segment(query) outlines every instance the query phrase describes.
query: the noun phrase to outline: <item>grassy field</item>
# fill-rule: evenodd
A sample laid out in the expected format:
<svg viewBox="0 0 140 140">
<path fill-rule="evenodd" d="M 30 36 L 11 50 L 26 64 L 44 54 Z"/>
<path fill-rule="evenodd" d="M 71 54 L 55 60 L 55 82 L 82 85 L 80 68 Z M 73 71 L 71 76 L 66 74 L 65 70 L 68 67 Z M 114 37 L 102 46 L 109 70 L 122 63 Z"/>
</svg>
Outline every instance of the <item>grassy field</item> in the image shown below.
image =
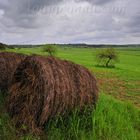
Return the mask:
<svg viewBox="0 0 140 140">
<path fill-rule="evenodd" d="M 55 120 L 51 120 L 45 127 L 46 134 L 40 139 L 44 139 L 65 140 L 69 139 L 92 140 L 140 140 L 140 48 L 118 48 L 117 50 L 119 54 L 119 62 L 117 63 L 115 68 L 96 67 L 95 54 L 98 49 L 80 48 L 58 48 L 57 57 L 64 59 L 70 60 L 74 62 L 82 65 L 88 68 L 93 71 L 98 81 L 98 85 L 100 90 L 100 97 L 97 106 L 96 110 L 94 110 L 89 115 L 89 110 L 85 111 L 86 115 L 82 116 L 78 114 L 78 111 L 73 112 L 69 117 L 65 118 L 58 118 Z M 9 116 L 6 112 L 4 105 L 5 101 L 5 97 L 0 93 L 0 139 L 18 139 L 15 132 L 14 124 L 10 120 Z M 12 49 L 7 51 L 11 51 L 28 54 L 33 54 L 48 55 L 43 52 L 41 48 L 24 48 L 22 49 Z M 30 134 L 26 136 L 20 136 L 20 139 L 36 139 Z"/>
</svg>

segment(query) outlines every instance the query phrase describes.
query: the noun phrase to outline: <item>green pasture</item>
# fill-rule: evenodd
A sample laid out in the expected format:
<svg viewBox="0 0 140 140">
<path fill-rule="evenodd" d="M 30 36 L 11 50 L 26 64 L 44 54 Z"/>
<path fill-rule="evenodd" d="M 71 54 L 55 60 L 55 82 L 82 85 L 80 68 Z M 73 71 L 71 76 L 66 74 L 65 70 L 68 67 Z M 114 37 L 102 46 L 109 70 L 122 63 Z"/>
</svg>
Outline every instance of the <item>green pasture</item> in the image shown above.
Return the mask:
<svg viewBox="0 0 140 140">
<path fill-rule="evenodd" d="M 56 56 L 61 58 L 62 59 L 66 59 L 82 65 L 87 67 L 96 71 L 105 71 L 112 72 L 117 75 L 121 77 L 119 78 L 123 78 L 126 80 L 139 80 L 140 72 L 140 48 L 117 48 L 116 50 L 118 51 L 119 55 L 119 61 L 116 65 L 116 67 L 115 69 L 111 69 L 101 68 L 96 67 L 97 62 L 96 61 L 95 57 L 96 53 L 99 49 L 89 48 L 78 48 L 62 47 L 58 47 Z M 30 48 L 12 49 L 7 51 L 12 51 L 27 54 L 33 54 L 46 55 L 48 54 L 43 52 L 41 47 L 39 48 Z"/>
<path fill-rule="evenodd" d="M 91 112 L 86 109 L 82 116 L 75 111 L 69 116 L 65 118 L 58 118 L 54 120 L 50 120 L 45 126 L 45 134 L 40 138 L 33 137 L 32 134 L 25 135 L 21 136 L 17 136 L 15 132 L 14 124 L 10 120 L 5 108 L 5 98 L 4 94 L 0 94 L 0 139 L 5 140 L 15 139 L 28 140 L 40 139 L 59 140 L 140 140 L 140 48 L 118 48 L 116 49 L 119 54 L 119 60 L 115 68 L 96 67 L 96 61 L 95 56 L 98 49 L 86 48 L 70 48 L 66 47 L 58 47 L 56 56 L 62 59 L 66 59 L 82 65 L 90 69 L 95 75 L 99 84 L 100 91 L 99 100 L 97 104 L 96 110 L 92 110 Z M 42 48 L 26 48 L 6 50 L 9 51 L 13 51 L 19 53 L 24 53 L 29 55 L 34 54 L 38 54 L 47 56 L 47 53 L 42 52 Z"/>
</svg>

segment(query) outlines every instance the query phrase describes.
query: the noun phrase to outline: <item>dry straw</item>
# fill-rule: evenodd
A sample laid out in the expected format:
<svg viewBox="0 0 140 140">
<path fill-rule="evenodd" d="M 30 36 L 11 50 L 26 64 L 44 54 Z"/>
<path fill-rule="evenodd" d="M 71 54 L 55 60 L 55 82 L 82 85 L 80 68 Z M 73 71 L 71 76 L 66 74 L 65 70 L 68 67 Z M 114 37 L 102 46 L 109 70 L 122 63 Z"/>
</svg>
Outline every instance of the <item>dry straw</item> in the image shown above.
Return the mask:
<svg viewBox="0 0 140 140">
<path fill-rule="evenodd" d="M 97 100 L 98 96 L 98 91 L 95 78 L 89 71 L 89 70 L 81 66 L 68 61 L 59 60 L 59 59 L 51 57 L 46 58 L 39 56 L 29 56 L 20 64 L 15 73 L 13 79 L 12 85 L 10 89 L 10 93 L 8 97 L 8 110 L 11 116 L 15 122 L 17 128 L 21 128 L 22 126 L 26 126 L 28 131 L 31 130 L 32 132 L 39 133 L 42 129 L 44 124 L 51 118 L 53 118 L 59 115 L 63 116 L 67 114 L 77 107 L 81 110 L 86 106 L 94 106 Z"/>
<path fill-rule="evenodd" d="M 0 52 L 0 90 L 7 90 L 11 82 L 11 80 L 15 70 L 21 61 L 24 60 L 25 56 L 21 54 L 14 53 L 8 52 Z"/>
</svg>

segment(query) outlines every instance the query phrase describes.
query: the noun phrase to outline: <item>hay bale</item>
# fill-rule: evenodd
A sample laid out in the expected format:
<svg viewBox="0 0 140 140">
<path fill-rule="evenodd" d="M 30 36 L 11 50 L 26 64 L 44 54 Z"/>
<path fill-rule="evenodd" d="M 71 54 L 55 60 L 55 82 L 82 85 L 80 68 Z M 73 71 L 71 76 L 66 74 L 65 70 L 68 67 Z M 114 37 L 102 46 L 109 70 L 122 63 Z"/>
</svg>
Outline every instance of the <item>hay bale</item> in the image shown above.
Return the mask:
<svg viewBox="0 0 140 140">
<path fill-rule="evenodd" d="M 0 52 L 0 90 L 7 90 L 11 82 L 12 77 L 14 72 L 16 69 L 18 65 L 25 57 L 25 56 L 20 54 L 8 52 Z"/>
<path fill-rule="evenodd" d="M 16 123 L 16 127 L 20 128 L 23 124 L 30 130 L 37 133 L 41 130 L 43 125 L 49 120 L 47 119 L 53 118 L 59 115 L 65 115 L 74 109 L 78 107 L 82 110 L 86 106 L 94 106 L 98 97 L 98 90 L 96 85 L 96 81 L 93 75 L 85 68 L 81 66 L 68 61 L 59 60 L 59 59 L 51 57 L 46 58 L 39 56 L 29 56 L 20 64 L 15 73 L 13 78 L 13 82 L 9 92 L 10 92 L 8 99 L 8 110 L 11 116 Z"/>
</svg>

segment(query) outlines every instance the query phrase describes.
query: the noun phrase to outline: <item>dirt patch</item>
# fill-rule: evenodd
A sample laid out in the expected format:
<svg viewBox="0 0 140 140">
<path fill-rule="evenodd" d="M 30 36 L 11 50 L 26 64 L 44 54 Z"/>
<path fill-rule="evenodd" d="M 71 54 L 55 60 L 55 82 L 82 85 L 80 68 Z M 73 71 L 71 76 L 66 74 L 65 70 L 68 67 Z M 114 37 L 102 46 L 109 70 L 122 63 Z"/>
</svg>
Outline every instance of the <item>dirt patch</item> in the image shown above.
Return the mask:
<svg viewBox="0 0 140 140">
<path fill-rule="evenodd" d="M 138 107 L 140 107 L 140 81 L 129 81 L 129 82 L 122 80 L 117 77 L 113 76 L 115 77 L 110 76 L 112 77 L 101 78 L 101 76 L 98 77 L 98 82 L 99 86 L 98 84 L 100 90 L 107 94 L 112 95 L 118 99 L 125 101 L 131 101 L 132 103 Z M 104 76 L 103 75 L 102 73 L 102 76 L 103 77 L 106 77 Z"/>
</svg>

